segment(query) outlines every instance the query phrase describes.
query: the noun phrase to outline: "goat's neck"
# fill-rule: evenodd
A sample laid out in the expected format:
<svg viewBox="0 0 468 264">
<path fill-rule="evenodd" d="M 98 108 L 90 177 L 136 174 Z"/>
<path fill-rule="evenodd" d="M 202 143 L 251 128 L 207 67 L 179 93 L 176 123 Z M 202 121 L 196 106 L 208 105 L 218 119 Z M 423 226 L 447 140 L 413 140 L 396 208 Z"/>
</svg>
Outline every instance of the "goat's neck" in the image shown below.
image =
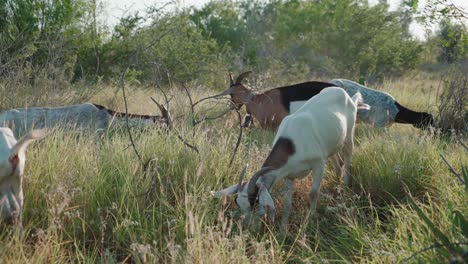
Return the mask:
<svg viewBox="0 0 468 264">
<path fill-rule="evenodd" d="M 272 186 L 277 182 L 277 175 L 276 170 L 273 170 L 263 175 L 257 180 L 257 184 L 261 183 L 263 185 L 267 188 L 267 190 L 271 191 Z"/>
<path fill-rule="evenodd" d="M 256 112 L 252 110 L 255 110 L 256 108 L 256 104 L 254 101 L 255 96 L 257 96 L 257 95 L 249 91 L 247 91 L 244 95 L 242 100 L 243 102 L 246 106 L 248 113 Z"/>
<path fill-rule="evenodd" d="M 240 101 L 241 99 L 242 103 L 247 104 L 252 101 L 252 99 L 255 95 L 252 91 L 246 88 L 244 88 L 240 91 L 238 92 L 240 96 Z"/>
<path fill-rule="evenodd" d="M 128 119 L 128 123 L 130 127 L 141 127 L 150 126 L 154 124 L 153 120 L 152 119 L 138 116 L 139 117 L 130 116 L 129 114 Z M 127 123 L 127 117 L 123 116 L 113 116 L 113 117 L 112 125 L 120 126 L 128 124 Z"/>
</svg>

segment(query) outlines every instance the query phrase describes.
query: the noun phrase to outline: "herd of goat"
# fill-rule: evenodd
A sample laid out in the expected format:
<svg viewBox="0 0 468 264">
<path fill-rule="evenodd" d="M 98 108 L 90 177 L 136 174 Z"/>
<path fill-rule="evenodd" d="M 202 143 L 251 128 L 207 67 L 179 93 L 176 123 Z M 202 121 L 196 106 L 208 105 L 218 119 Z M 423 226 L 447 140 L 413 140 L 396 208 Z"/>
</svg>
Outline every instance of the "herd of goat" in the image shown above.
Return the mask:
<svg viewBox="0 0 468 264">
<path fill-rule="evenodd" d="M 244 72 L 234 80 L 230 75 L 230 87 L 218 96 L 230 95 L 233 108 L 239 109 L 245 104 L 247 113 L 243 126 L 251 126 L 255 119 L 261 128 L 277 130 L 272 149 L 261 167 L 247 182 L 243 181 L 246 168 L 242 170 L 239 183 L 211 194 L 218 198 L 222 198 L 228 195 L 237 194 L 236 202 L 242 213 L 245 223 L 254 225 L 254 229 L 258 229 L 261 217 L 267 216 L 273 221 L 275 217 L 275 207 L 271 192 L 272 187 L 281 179 L 285 179 L 284 200 L 280 228 L 286 232 L 292 204 L 292 196 L 295 179 L 303 178 L 312 170 L 314 176 L 310 194 L 310 213 L 315 211 L 319 195 L 320 186 L 326 164 L 329 159 L 337 173 L 343 176 L 345 184 L 350 185 L 350 168 L 354 145 L 353 140 L 356 120 L 372 124 L 376 127 L 386 127 L 394 122 L 414 125 L 420 129 L 435 125 L 431 114 L 413 111 L 402 106 L 389 94 L 368 88 L 357 83 L 343 79 L 335 79 L 328 82 L 307 82 L 271 89 L 263 93 L 253 93 L 242 82 L 251 72 Z M 96 104 L 87 103 L 79 105 L 52 108 L 40 107 L 7 110 L 0 114 L 0 158 L 0 223 L 21 225 L 23 202 L 22 184 L 25 160 L 25 149 L 32 141 L 40 139 L 46 136 L 48 129 L 58 127 L 68 130 L 105 130 L 114 125 L 123 123 L 146 127 L 157 125 L 172 128 L 172 122 L 169 112 L 164 106 L 157 104 L 162 116 L 141 115 L 118 112 Z M 18 142 L 15 135 L 25 135 Z"/>
</svg>

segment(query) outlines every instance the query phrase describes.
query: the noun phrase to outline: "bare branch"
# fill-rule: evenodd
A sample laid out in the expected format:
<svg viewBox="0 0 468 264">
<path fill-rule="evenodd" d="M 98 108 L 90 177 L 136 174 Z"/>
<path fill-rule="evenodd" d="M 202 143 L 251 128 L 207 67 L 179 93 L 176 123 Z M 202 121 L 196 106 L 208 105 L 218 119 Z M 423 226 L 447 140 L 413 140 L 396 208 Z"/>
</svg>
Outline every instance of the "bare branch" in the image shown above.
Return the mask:
<svg viewBox="0 0 468 264">
<path fill-rule="evenodd" d="M 222 92 L 222 93 L 211 96 L 206 97 L 199 100 L 192 105 L 195 106 L 201 102 L 202 102 L 209 99 L 220 99 L 218 98 L 229 94 L 230 90 L 230 89 L 227 90 Z"/>
<path fill-rule="evenodd" d="M 194 106 L 192 98 L 190 93 L 184 82 L 181 82 L 182 86 L 185 91 L 187 96 L 189 99 L 191 109 L 192 121 L 192 126 L 195 126 L 196 122 L 195 117 L 195 106 Z M 194 130 L 193 133 L 194 134 L 195 134 Z"/>
<path fill-rule="evenodd" d="M 177 137 L 188 147 L 193 150 L 198 154 L 199 154 L 199 151 L 197 147 L 193 145 L 190 144 L 180 136 L 181 135 L 176 132 L 177 133 Z"/>
<path fill-rule="evenodd" d="M 456 176 L 463 185 L 465 183 L 460 174 L 456 172 L 454 168 L 451 165 L 445 158 L 442 154 L 439 153 L 440 156 L 444 162 L 448 167 L 450 172 Z"/>
<path fill-rule="evenodd" d="M 465 145 L 461 139 L 457 138 L 457 141 L 462 145 L 466 152 L 467 150 L 468 152 L 468 147 Z"/>
<path fill-rule="evenodd" d="M 229 109 L 217 115 L 212 117 L 208 117 L 206 116 L 199 120 L 196 120 L 195 124 L 193 125 L 195 126 L 201 123 L 206 121 L 213 120 L 217 119 L 231 112 L 232 110 L 233 109 Z"/>
<path fill-rule="evenodd" d="M 129 67 L 127 66 L 125 70 L 123 72 L 121 78 L 121 84 L 124 102 L 125 108 L 125 114 L 126 126 L 129 138 L 134 151 L 138 158 L 141 164 L 144 165 L 143 161 L 135 145 L 132 134 L 130 130 L 129 121 L 128 107 L 125 89 L 125 79 L 127 71 Z"/>
<path fill-rule="evenodd" d="M 240 113 L 239 110 L 234 107 L 233 109 L 236 111 L 238 117 L 239 123 L 239 132 L 237 142 L 233 152 L 230 159 L 229 166 L 231 166 L 233 162 L 239 146 L 242 138 L 243 132 L 242 118 Z M 231 104 L 233 103 L 230 100 Z"/>
<path fill-rule="evenodd" d="M 402 260 L 402 263 L 406 263 L 407 262 L 418 255 L 432 249 L 448 246 L 461 245 L 467 245 L 468 243 L 468 242 L 457 242 L 455 243 L 451 243 L 448 245 L 441 244 L 439 243 L 435 243 L 429 246 L 415 252 L 409 257 L 406 258 Z"/>
</svg>

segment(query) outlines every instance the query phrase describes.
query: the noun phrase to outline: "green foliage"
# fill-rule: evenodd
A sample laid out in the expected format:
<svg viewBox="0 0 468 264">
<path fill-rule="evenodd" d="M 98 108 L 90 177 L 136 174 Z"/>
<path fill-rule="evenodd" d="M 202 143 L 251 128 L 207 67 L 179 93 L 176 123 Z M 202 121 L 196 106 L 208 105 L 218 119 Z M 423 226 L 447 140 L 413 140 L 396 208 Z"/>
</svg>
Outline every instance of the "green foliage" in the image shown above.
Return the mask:
<svg viewBox="0 0 468 264">
<path fill-rule="evenodd" d="M 83 10 L 85 7 L 85 2 L 80 0 L 73 0 L 51 1 L 41 0 L 37 1 L 21 0 L 14 1 L 8 0 L 2 0 L 0 3 L 1 16 L 0 23 L 0 41 L 2 48 L 2 56 L 0 59 L 0 75 L 16 71 L 28 64 L 32 65 L 36 74 L 41 68 L 61 67 L 68 66 L 68 69 L 73 66 L 74 55 L 66 45 L 69 45 L 67 37 L 69 37 L 76 32 L 79 20 L 83 14 Z"/>
<path fill-rule="evenodd" d="M 397 75 L 418 65 L 419 56 L 422 51 L 421 45 L 413 40 L 409 34 L 408 26 L 412 16 L 404 10 L 390 12 L 386 4 L 371 6 L 365 1 L 350 0 L 342 1 L 331 0 L 321 1 L 254 1 L 212 1 L 203 8 L 191 10 L 191 18 L 202 30 L 204 37 L 212 37 L 221 45 L 228 45 L 241 60 L 240 69 L 245 64 L 265 70 L 278 60 L 287 66 L 299 63 L 307 65 L 314 73 L 323 73 L 351 77 L 378 78 Z"/>
<path fill-rule="evenodd" d="M 399 74 L 405 70 L 414 68 L 417 64 L 419 55 L 422 50 L 420 45 L 405 35 L 399 20 L 400 13 L 388 11 L 388 5 L 380 4 L 373 6 L 369 6 L 366 1 L 356 1 L 352 0 L 338 1 L 329 0 L 317 2 L 312 1 L 302 2 L 290 1 L 281 7 L 276 24 L 277 30 L 276 37 L 283 46 L 288 45 L 293 41 L 307 50 L 313 51 L 313 56 L 297 57 L 301 60 L 312 62 L 311 68 L 320 67 L 327 64 L 321 63 L 322 58 L 332 58 L 335 69 L 328 69 L 345 76 L 352 77 L 363 77 L 368 78 L 372 76 L 378 77 Z"/>
<path fill-rule="evenodd" d="M 468 28 L 464 24 L 460 23 L 454 23 L 449 20 L 443 20 L 440 25 L 440 30 L 438 34 L 438 38 L 440 43 L 441 50 L 438 59 L 441 62 L 453 63 L 462 59 L 468 58 Z"/>
<path fill-rule="evenodd" d="M 246 26 L 239 13 L 239 11 L 234 2 L 226 0 L 219 1 L 211 1 L 200 9 L 194 9 L 191 11 L 190 18 L 201 31 L 205 38 L 214 38 L 220 46 L 229 46 L 235 50 L 239 50 L 245 41 L 245 35 L 247 32 Z"/>
<path fill-rule="evenodd" d="M 125 68 L 133 68 L 137 82 L 146 82 L 161 78 L 168 82 L 167 74 L 182 81 L 194 80 L 196 76 L 219 86 L 219 73 L 227 68 L 239 70 L 252 67 L 260 71 L 277 70 L 280 66 L 286 71 L 299 65 L 310 73 L 371 80 L 399 75 L 418 66 L 422 46 L 409 35 L 408 27 L 412 15 L 405 10 L 389 11 L 388 6 L 382 2 L 376 5 L 369 5 L 366 0 L 282 1 L 238 1 L 214 0 L 202 7 L 185 10 L 167 10 L 150 7 L 147 13 L 128 14 L 109 32 L 99 19 L 102 14 L 102 3 L 96 0 L 30 1 L 22 0 L 18 1 L 2 0 L 3 7 L 0 11 L 4 14 L 0 20 L 3 32 L 0 41 L 8 52 L 1 59 L 0 70 L 5 71 L 14 63 L 22 69 L 28 63 L 32 73 L 37 73 L 39 68 L 44 68 L 44 78 L 55 79 L 60 75 L 73 81 L 84 80 L 95 82 L 101 79 L 108 81 L 118 79 Z"/>
</svg>

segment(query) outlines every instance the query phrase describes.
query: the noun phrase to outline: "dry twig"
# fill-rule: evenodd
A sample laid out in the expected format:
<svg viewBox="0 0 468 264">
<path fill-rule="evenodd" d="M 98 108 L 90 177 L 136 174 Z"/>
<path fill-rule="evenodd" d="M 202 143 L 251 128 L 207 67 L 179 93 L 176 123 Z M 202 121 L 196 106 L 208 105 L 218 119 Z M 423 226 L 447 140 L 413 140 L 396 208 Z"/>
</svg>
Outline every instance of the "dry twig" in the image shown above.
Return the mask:
<svg viewBox="0 0 468 264">
<path fill-rule="evenodd" d="M 441 244 L 439 243 L 435 243 L 429 246 L 415 252 L 410 256 L 406 258 L 401 261 L 403 263 L 407 263 L 407 262 L 415 257 L 420 254 L 432 249 L 434 249 L 447 246 L 466 245 L 468 244 L 468 242 L 455 242 L 457 243 L 452 243 L 448 245 Z"/>
<path fill-rule="evenodd" d="M 465 183 L 460 174 L 457 172 L 455 170 L 452 166 L 446 159 L 443 155 L 439 153 L 440 156 L 444 162 L 448 167 L 450 172 L 456 176 L 462 184 L 466 184 Z"/>
<path fill-rule="evenodd" d="M 141 164 L 144 165 L 142 158 L 137 149 L 134 142 L 132 134 L 130 128 L 129 124 L 128 111 L 128 106 L 126 94 L 125 89 L 125 79 L 128 68 L 128 66 L 123 72 L 121 78 L 121 84 L 124 102 L 125 107 L 125 111 L 126 117 L 125 115 L 126 123 L 126 127 L 129 138 L 134 151 L 138 158 Z"/>
</svg>

